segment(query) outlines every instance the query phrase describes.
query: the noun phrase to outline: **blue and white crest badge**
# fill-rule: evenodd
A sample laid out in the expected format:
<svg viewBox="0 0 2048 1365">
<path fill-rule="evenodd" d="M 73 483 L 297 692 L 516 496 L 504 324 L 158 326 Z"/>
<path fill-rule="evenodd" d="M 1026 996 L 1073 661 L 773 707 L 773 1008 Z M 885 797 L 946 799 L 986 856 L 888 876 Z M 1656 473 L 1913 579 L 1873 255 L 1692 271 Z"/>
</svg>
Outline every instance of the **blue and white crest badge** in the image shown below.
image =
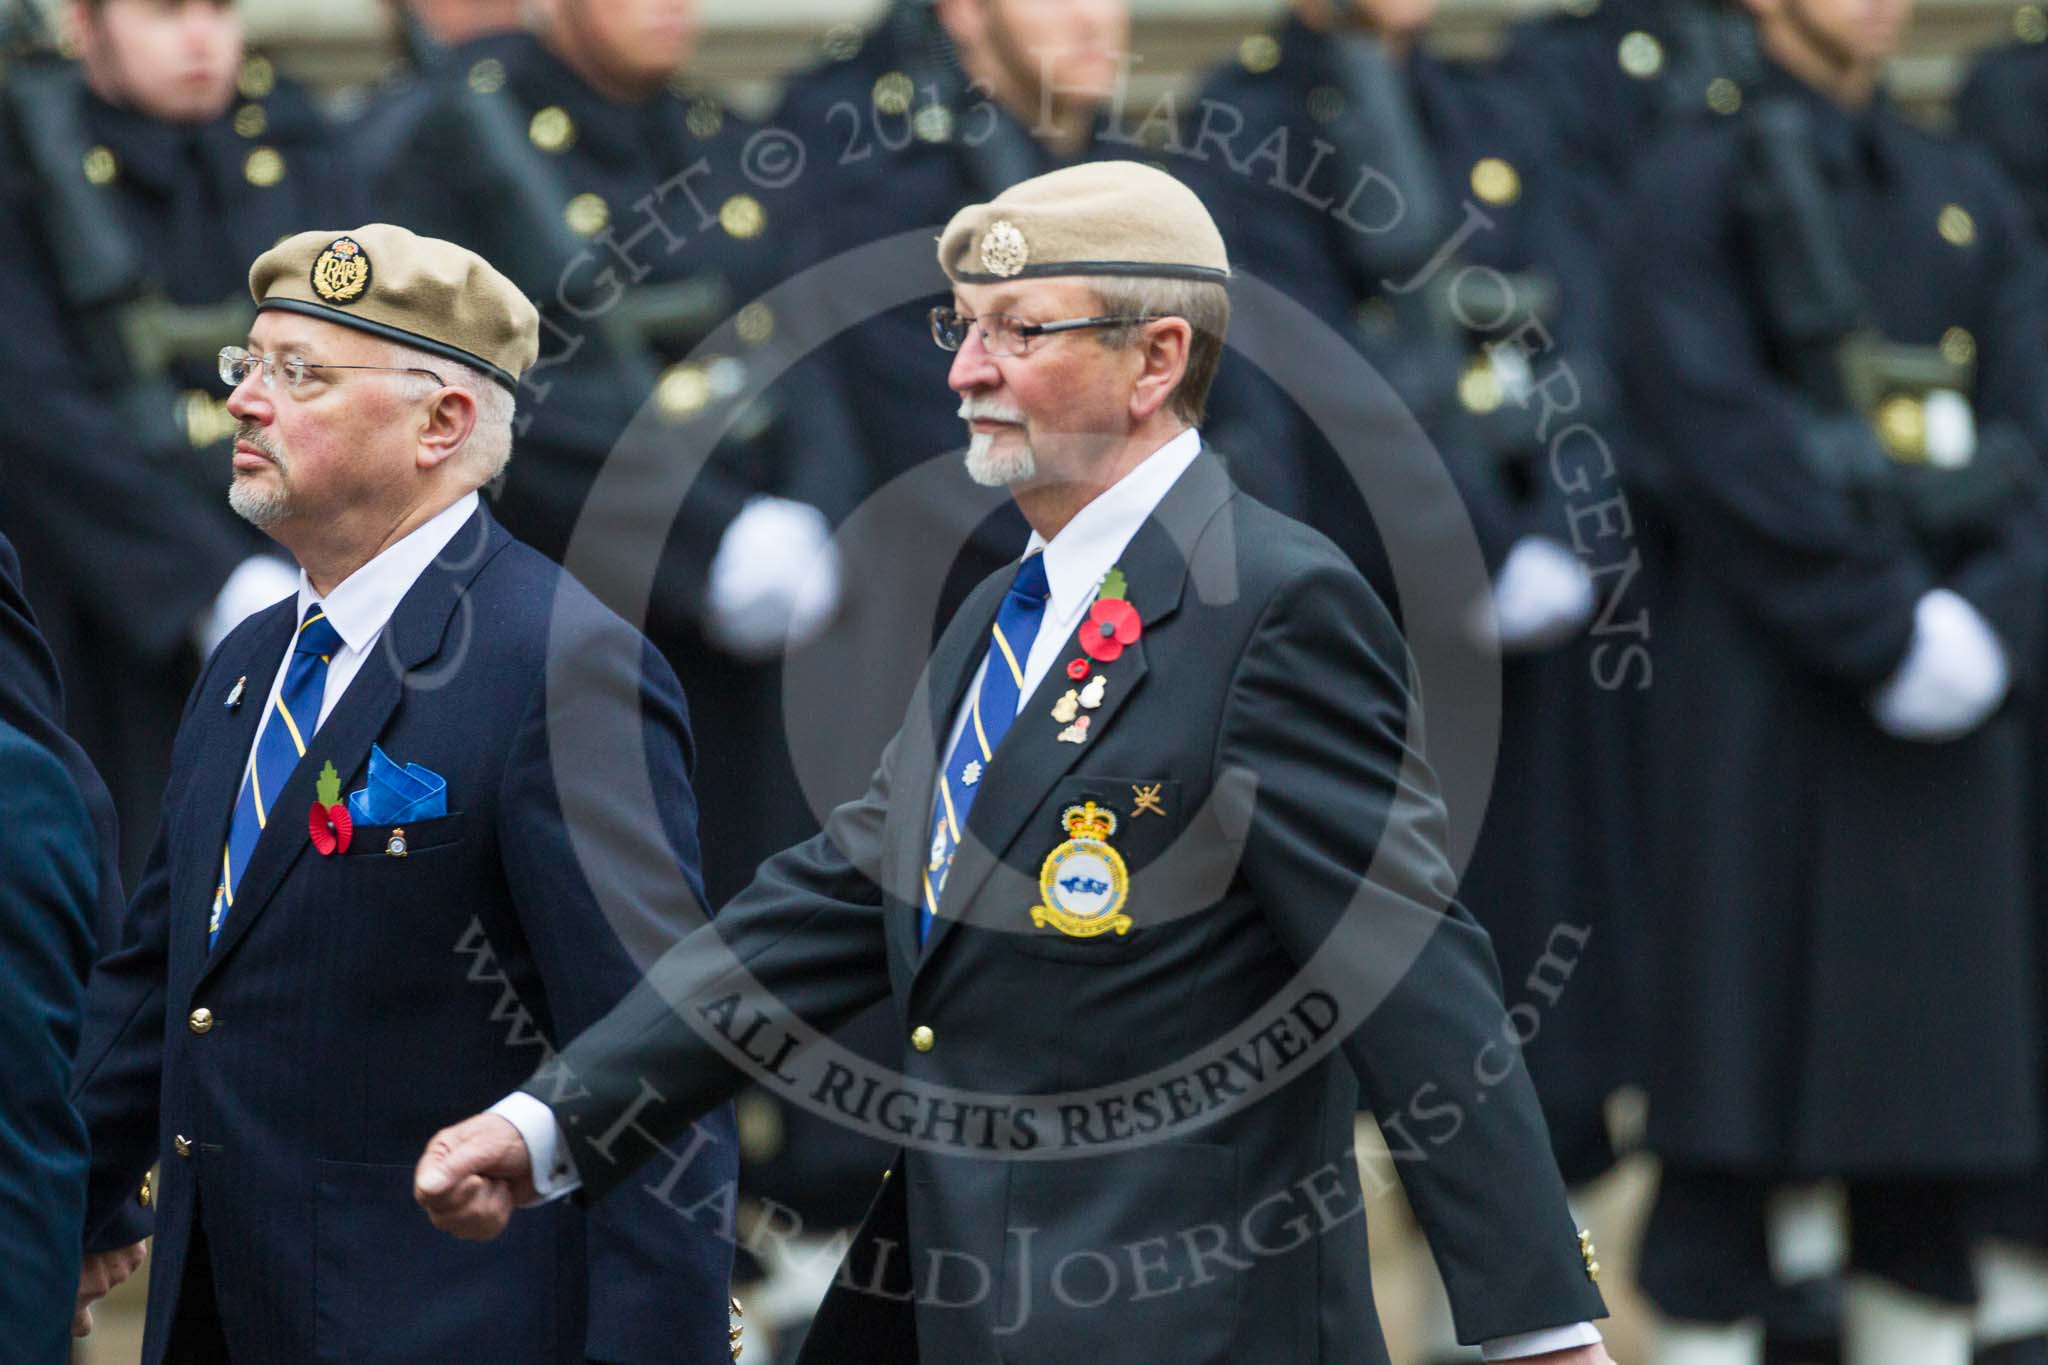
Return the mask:
<svg viewBox="0 0 2048 1365">
<path fill-rule="evenodd" d="M 1122 911 L 1129 894 L 1128 870 L 1121 855 L 1107 842 L 1117 828 L 1117 815 L 1091 801 L 1065 809 L 1061 822 L 1071 837 L 1053 849 L 1041 866 L 1040 886 L 1043 903 L 1030 912 L 1035 926 L 1051 926 L 1070 937 L 1091 938 L 1112 930 L 1122 936 L 1134 922 Z"/>
</svg>

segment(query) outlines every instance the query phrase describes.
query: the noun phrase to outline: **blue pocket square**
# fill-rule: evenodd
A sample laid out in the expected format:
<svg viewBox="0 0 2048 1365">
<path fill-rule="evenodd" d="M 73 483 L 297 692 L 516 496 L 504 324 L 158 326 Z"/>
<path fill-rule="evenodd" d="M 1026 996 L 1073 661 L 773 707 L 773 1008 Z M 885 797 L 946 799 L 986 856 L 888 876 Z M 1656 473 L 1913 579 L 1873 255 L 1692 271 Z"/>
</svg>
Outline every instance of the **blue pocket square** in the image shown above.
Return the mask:
<svg viewBox="0 0 2048 1365">
<path fill-rule="evenodd" d="M 418 764 L 399 765 L 373 744 L 366 775 L 366 787 L 349 794 L 348 802 L 352 820 L 369 825 L 392 825 L 434 818 L 447 814 L 446 783 L 441 776 Z"/>
</svg>

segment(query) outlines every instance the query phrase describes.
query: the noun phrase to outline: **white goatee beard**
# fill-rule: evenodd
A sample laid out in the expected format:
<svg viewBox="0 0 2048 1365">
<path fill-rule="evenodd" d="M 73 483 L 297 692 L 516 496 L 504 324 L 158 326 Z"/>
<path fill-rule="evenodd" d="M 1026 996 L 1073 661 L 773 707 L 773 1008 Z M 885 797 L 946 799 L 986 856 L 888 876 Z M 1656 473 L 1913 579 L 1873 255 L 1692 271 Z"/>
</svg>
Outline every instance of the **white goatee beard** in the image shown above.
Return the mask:
<svg viewBox="0 0 2048 1365">
<path fill-rule="evenodd" d="M 1029 444 L 1022 444 L 1000 454 L 995 448 L 996 433 L 972 433 L 964 457 L 966 471 L 976 484 L 986 487 L 1003 487 L 1035 477 L 1037 470 L 1035 452 Z"/>
<path fill-rule="evenodd" d="M 285 519 L 290 514 L 290 497 L 285 487 L 261 487 L 251 478 L 237 476 L 232 479 L 228 493 L 228 502 L 233 511 L 259 529 L 268 529 Z"/>
</svg>

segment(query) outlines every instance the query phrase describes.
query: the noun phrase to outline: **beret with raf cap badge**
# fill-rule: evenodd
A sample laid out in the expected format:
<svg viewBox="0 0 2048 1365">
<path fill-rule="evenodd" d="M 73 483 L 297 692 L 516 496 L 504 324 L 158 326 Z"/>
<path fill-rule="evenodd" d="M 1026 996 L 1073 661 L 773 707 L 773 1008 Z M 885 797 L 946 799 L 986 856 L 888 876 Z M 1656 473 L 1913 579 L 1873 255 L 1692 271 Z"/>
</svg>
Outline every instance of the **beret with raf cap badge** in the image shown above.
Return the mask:
<svg viewBox="0 0 2048 1365">
<path fill-rule="evenodd" d="M 956 283 L 986 284 L 1021 278 L 1085 275 L 1149 276 L 1225 282 L 1231 277 L 1224 242 L 1210 214 L 1195 193 L 1168 173 L 1138 162 L 1106 161 L 1064 168 L 1018 183 L 987 203 L 971 205 L 955 214 L 939 239 L 939 264 Z"/>
<path fill-rule="evenodd" d="M 258 310 L 288 311 L 342 325 L 472 366 L 515 392 L 519 375 L 538 358 L 538 313 L 523 293 L 481 256 L 458 245 L 387 224 L 372 224 L 348 231 L 314 230 L 289 236 L 257 258 L 250 270 L 249 288 Z"/>
</svg>

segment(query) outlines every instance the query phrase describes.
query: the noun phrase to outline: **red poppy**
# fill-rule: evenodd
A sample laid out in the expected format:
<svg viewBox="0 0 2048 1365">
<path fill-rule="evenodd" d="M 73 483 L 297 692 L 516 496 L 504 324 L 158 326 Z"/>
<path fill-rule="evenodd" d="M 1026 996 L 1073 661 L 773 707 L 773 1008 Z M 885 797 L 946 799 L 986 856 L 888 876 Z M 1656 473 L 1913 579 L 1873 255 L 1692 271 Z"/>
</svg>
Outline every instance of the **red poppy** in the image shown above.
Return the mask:
<svg viewBox="0 0 2048 1365">
<path fill-rule="evenodd" d="M 1098 598 L 1079 632 L 1079 643 L 1084 653 L 1098 661 L 1111 662 L 1119 657 L 1125 647 L 1138 641 L 1142 632 L 1142 623 L 1138 613 L 1127 600 L 1119 598 Z"/>
<path fill-rule="evenodd" d="M 312 804 L 309 814 L 309 836 L 315 848 L 324 856 L 347 851 L 352 839 L 352 817 L 344 804 L 324 805 L 317 801 Z"/>
<path fill-rule="evenodd" d="M 1077 658 L 1070 661 L 1066 667 L 1066 672 L 1070 679 L 1077 681 L 1083 680 L 1088 676 L 1091 667 L 1086 658 Z"/>
</svg>

